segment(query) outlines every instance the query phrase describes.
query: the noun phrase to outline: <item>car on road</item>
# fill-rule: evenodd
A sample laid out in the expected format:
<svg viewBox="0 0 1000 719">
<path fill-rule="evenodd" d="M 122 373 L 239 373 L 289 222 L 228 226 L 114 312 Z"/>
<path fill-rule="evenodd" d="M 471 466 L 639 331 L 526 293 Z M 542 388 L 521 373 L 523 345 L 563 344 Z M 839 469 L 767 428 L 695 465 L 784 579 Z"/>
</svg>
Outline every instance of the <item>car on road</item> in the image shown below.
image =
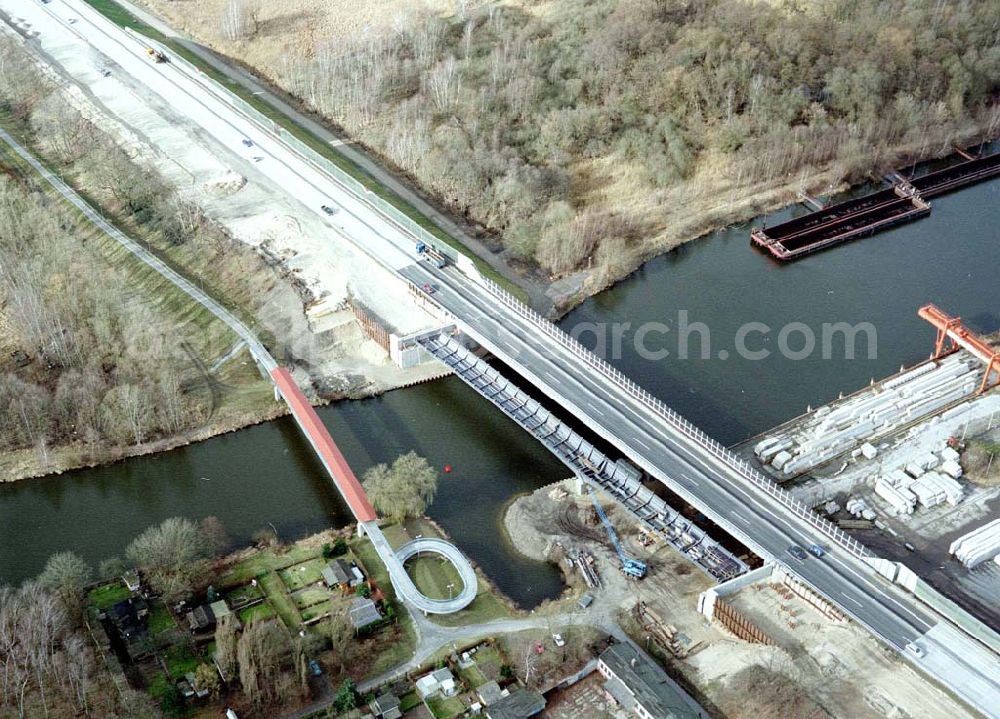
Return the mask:
<svg viewBox="0 0 1000 719">
<path fill-rule="evenodd" d="M 432 294 L 435 292 L 435 288 L 431 284 L 427 283 L 423 283 L 422 287 L 423 291 L 427 294 Z"/>
<path fill-rule="evenodd" d="M 914 642 L 910 642 L 905 645 L 905 649 L 910 653 L 919 658 L 923 658 L 926 654 L 925 650 Z"/>
<path fill-rule="evenodd" d="M 253 142 L 249 139 L 245 137 L 242 141 L 242 143 L 245 147 L 249 147 L 248 148 L 253 146 Z"/>
<path fill-rule="evenodd" d="M 803 561 L 807 559 L 807 555 L 805 551 L 800 547 L 796 545 L 792 545 L 787 548 L 787 553 L 796 559 Z"/>
<path fill-rule="evenodd" d="M 564 647 L 566 643 L 562 635 L 558 633 L 553 633 L 552 638 L 557 648 L 558 647 Z"/>
<path fill-rule="evenodd" d="M 336 214 L 337 210 L 331 206 L 325 205 L 321 205 L 321 208 L 324 213 L 330 216 Z"/>
<path fill-rule="evenodd" d="M 808 548 L 808 552 L 819 558 L 823 557 L 826 552 L 822 546 L 818 544 L 811 544 Z"/>
</svg>

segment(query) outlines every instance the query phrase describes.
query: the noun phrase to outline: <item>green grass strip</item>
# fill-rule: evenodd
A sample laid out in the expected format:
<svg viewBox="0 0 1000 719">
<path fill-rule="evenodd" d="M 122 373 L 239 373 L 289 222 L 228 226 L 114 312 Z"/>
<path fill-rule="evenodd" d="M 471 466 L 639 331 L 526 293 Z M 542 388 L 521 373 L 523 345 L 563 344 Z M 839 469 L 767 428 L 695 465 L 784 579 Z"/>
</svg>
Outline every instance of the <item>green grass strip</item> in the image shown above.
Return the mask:
<svg viewBox="0 0 1000 719">
<path fill-rule="evenodd" d="M 313 150 L 331 162 L 374 194 L 392 205 L 446 245 L 470 258 L 480 273 L 504 287 L 523 302 L 528 302 L 527 291 L 509 280 L 468 248 L 461 241 L 447 233 L 410 203 L 385 186 L 366 171 L 261 97 L 256 95 L 209 64 L 182 44 L 170 38 L 138 18 L 112 0 L 84 0 L 114 23 L 142 34 L 168 47 L 175 53 L 194 66 Z"/>
</svg>

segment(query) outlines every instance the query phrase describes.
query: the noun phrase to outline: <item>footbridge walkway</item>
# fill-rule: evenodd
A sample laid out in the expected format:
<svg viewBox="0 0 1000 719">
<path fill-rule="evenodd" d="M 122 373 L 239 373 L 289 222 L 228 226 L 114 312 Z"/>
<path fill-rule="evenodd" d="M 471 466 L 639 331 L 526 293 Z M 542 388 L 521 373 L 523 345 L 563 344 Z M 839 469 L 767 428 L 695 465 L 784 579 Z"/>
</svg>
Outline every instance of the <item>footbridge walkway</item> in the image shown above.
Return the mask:
<svg viewBox="0 0 1000 719">
<path fill-rule="evenodd" d="M 277 391 L 287 404 L 300 429 L 333 479 L 336 487 L 358 522 L 359 531 L 368 536 L 386 567 L 397 594 L 402 601 L 426 614 L 447 614 L 456 612 L 466 607 L 474 600 L 478 590 L 478 581 L 470 562 L 454 545 L 439 539 L 419 539 L 405 545 L 397 551 L 393 549 L 378 525 L 376 513 L 359 481 L 316 412 L 287 369 L 276 366 L 270 373 Z M 446 558 L 457 570 L 462 580 L 461 593 L 448 600 L 435 599 L 425 595 L 417 588 L 405 567 L 405 562 L 419 551 L 433 552 Z"/>
<path fill-rule="evenodd" d="M 167 280 L 229 327 L 244 342 L 257 365 L 274 383 L 277 391 L 287 404 L 300 428 L 313 447 L 363 531 L 369 536 L 386 567 L 398 596 L 407 604 L 425 613 L 453 613 L 469 605 L 477 595 L 478 583 L 472 566 L 457 548 L 443 540 L 425 540 L 428 544 L 419 551 L 436 552 L 449 560 L 456 568 L 463 582 L 462 592 L 451 600 L 436 600 L 421 594 L 404 568 L 404 562 L 417 551 L 412 549 L 412 542 L 395 553 L 378 526 L 376 513 L 362 487 L 334 441 L 287 369 L 282 368 L 246 324 L 192 283 L 167 265 L 154 254 L 115 227 L 71 187 L 47 168 L 7 132 L 0 128 L 0 141 L 6 144 L 47 183 L 97 227 L 137 259 Z"/>
</svg>

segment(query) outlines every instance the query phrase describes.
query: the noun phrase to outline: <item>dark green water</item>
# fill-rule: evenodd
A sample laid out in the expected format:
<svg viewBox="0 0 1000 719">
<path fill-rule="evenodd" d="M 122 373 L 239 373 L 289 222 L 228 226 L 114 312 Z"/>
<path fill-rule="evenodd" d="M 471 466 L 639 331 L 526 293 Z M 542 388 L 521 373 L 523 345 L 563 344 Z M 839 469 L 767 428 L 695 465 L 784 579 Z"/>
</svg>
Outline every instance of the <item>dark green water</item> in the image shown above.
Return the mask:
<svg viewBox="0 0 1000 719">
<path fill-rule="evenodd" d="M 121 553 L 125 545 L 146 527 L 170 516 L 220 517 L 234 541 L 247 542 L 255 531 L 272 523 L 283 538 L 296 538 L 351 519 L 321 465 L 290 419 L 286 418 L 168 452 L 59 476 L 0 486 L 0 577 L 14 583 L 37 573 L 50 554 L 70 548 L 92 562 Z M 413 449 L 441 470 L 449 463 L 453 470 L 442 477 L 431 515 L 445 527 L 473 559 L 481 563 L 495 582 L 518 601 L 530 606 L 561 592 L 561 579 L 550 565 L 525 559 L 506 549 L 499 538 L 500 506 L 513 495 L 563 478 L 568 474 L 562 465 L 503 415 L 453 377 L 368 400 L 341 403 L 321 409 L 319 413 L 356 473 Z"/>
<path fill-rule="evenodd" d="M 1000 245 L 997 228 L 1000 180 L 937 199 L 928 219 L 782 266 L 748 246 L 748 227 L 736 227 L 690 244 L 653 261 L 623 283 L 582 305 L 562 322 L 568 330 L 580 322 L 667 322 L 675 333 L 678 310 L 688 310 L 690 322 L 703 322 L 710 328 L 712 360 L 642 360 L 626 332 L 617 366 L 722 441 L 733 443 L 834 397 L 927 356 L 933 340 L 933 330 L 915 315 L 918 307 L 931 300 L 983 332 L 1000 328 Z M 107 467 L 0 486 L 0 578 L 15 583 L 37 573 L 51 553 L 72 548 L 92 562 L 117 554 L 140 530 L 169 516 L 219 516 L 237 542 L 270 523 L 289 539 L 348 521 L 338 496 L 290 420 L 281 420 L 152 457 L 132 460 Z M 447 379 L 360 402 L 344 403 L 321 410 L 322 417 L 357 473 L 412 449 L 440 468 L 451 463 L 430 513 L 507 594 L 526 607 L 560 592 L 558 572 L 545 564 L 524 560 L 505 546 L 498 532 L 502 505 L 512 496 L 564 477 L 565 468 L 503 416 L 456 379 Z M 767 323 L 775 333 L 785 323 L 799 320 L 819 334 L 822 322 L 871 322 L 877 330 L 877 357 L 869 360 L 862 342 L 859 359 L 784 359 L 776 352 L 764 361 L 740 360 L 732 350 L 738 326 L 751 321 Z M 670 332 L 648 337 L 647 347 L 677 348 Z M 776 346 L 774 336 L 765 346 L 757 334 L 746 342 L 752 348 Z M 790 208 L 767 219 L 772 224 L 803 209 Z M 730 359 L 717 359 L 718 349 L 730 350 Z M 701 347 L 692 339 L 694 357 Z"/>
<path fill-rule="evenodd" d="M 737 226 L 684 246 L 648 263 L 632 277 L 580 306 L 562 322 L 566 330 L 585 322 L 631 321 L 633 330 L 645 322 L 663 322 L 671 328 L 665 335 L 649 334 L 645 347 L 672 351 L 664 360 L 643 359 L 625 334 L 620 359 L 608 358 L 624 372 L 722 442 L 733 444 L 838 396 L 926 357 L 933 349 L 935 330 L 916 315 L 918 308 L 931 301 L 981 332 L 1000 330 L 1000 179 L 935 199 L 928 218 L 783 265 L 749 246 L 749 225 Z M 822 324 L 870 322 L 876 331 L 876 358 L 869 359 L 864 335 L 857 341 L 855 359 L 845 359 L 843 336 L 832 337 L 830 359 L 822 359 Z M 818 342 L 816 351 L 803 360 L 785 359 L 777 349 L 779 328 L 794 321 L 808 326 Z M 745 341 L 749 350 L 768 349 L 772 355 L 761 361 L 740 360 L 734 348 L 737 329 L 748 322 L 761 322 L 773 328 L 768 337 L 752 332 Z M 701 359 L 701 334 L 689 333 L 688 360 L 678 360 L 679 314 L 688 311 L 688 323 L 703 322 L 708 329 L 710 359 Z M 798 205 L 766 218 L 771 225 L 808 210 Z M 801 334 L 794 333 L 788 344 L 795 351 L 805 346 Z M 580 341 L 595 349 L 594 332 L 582 333 Z M 729 353 L 728 359 L 718 359 L 720 349 Z"/>
</svg>

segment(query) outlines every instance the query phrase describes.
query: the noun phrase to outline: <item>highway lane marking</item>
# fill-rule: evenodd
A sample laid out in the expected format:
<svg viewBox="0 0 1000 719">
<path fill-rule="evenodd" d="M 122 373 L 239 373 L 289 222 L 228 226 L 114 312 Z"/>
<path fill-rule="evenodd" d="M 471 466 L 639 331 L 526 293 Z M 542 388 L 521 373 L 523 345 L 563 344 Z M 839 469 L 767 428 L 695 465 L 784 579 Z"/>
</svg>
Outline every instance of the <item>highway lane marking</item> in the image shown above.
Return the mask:
<svg viewBox="0 0 1000 719">
<path fill-rule="evenodd" d="M 652 451 L 652 448 L 645 442 L 641 439 L 637 437 L 633 437 L 634 441 L 639 444 L 643 447 L 648 451 Z"/>
<path fill-rule="evenodd" d="M 744 524 L 751 525 L 751 523 L 749 520 L 733 510 L 730 510 L 730 514 L 732 515 Z"/>
<path fill-rule="evenodd" d="M 591 402 L 587 401 L 586 403 L 589 408 L 593 411 L 602 416 L 602 417 L 605 416 L 603 411 L 594 406 Z"/>
<path fill-rule="evenodd" d="M 860 607 L 864 607 L 864 605 L 860 602 L 844 593 L 845 592 L 840 592 L 841 596 L 855 604 Z"/>
<path fill-rule="evenodd" d="M 868 581 L 862 576 L 862 581 L 869 586 L 880 595 L 901 610 L 913 617 L 919 619 L 916 614 L 915 614 L 897 600 L 879 589 L 872 582 Z M 185 87 L 183 83 L 172 82 L 179 90 L 207 109 L 208 109 L 208 105 L 201 98 L 196 96 L 201 94 L 201 91 L 205 88 L 199 88 L 199 92 L 195 93 Z M 290 163 L 284 159 L 279 159 L 278 161 L 294 174 L 303 179 L 302 176 L 296 168 L 294 162 Z M 769 514 L 778 515 L 769 507 L 764 505 L 759 508 Z M 124 48 L 123 43 L 109 36 L 109 39 L 114 43 Z M 358 221 L 362 224 L 370 227 L 365 220 L 359 219 Z M 231 121 L 226 123 L 231 127 L 236 127 Z M 858 577 L 858 572 L 851 572 L 852 576 Z M 390 246 L 396 245 L 393 241 L 389 240 Z M 685 475 L 686 480 L 693 483 L 691 479 Z M 107 35 L 103 30 L 97 29 L 103 34 Z M 135 53 L 127 51 L 131 55 L 135 55 Z M 554 380 L 550 374 L 546 372 L 547 375 Z M 382 237 L 381 234 L 376 231 L 376 234 Z M 789 519 L 786 517 L 782 517 L 782 519 Z M 351 212 L 352 217 L 355 215 Z M 923 620 L 921 623 L 925 623 Z"/>
</svg>

